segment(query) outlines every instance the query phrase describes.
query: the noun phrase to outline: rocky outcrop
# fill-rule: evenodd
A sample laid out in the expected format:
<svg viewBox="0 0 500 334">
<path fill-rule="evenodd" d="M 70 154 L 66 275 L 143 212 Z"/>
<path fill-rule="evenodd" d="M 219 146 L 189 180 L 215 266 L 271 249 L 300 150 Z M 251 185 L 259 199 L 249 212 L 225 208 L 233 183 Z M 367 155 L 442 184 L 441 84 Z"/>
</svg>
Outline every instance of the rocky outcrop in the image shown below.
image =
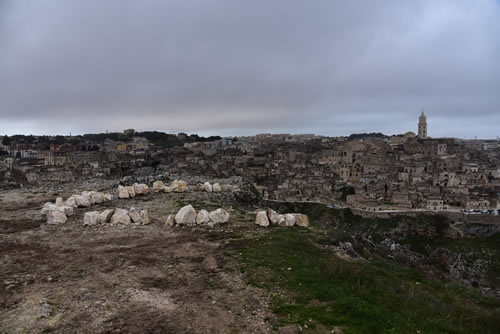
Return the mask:
<svg viewBox="0 0 500 334">
<path fill-rule="evenodd" d="M 197 214 L 195 210 L 191 205 L 187 205 L 180 209 L 175 216 L 175 223 L 178 225 L 193 225 L 197 222 L 196 221 Z"/>
<path fill-rule="evenodd" d="M 348 242 L 339 242 L 339 245 L 335 247 L 333 249 L 336 256 L 348 262 L 366 262 L 366 259 L 365 259 L 358 254 L 354 249 L 352 243 Z"/>
</svg>

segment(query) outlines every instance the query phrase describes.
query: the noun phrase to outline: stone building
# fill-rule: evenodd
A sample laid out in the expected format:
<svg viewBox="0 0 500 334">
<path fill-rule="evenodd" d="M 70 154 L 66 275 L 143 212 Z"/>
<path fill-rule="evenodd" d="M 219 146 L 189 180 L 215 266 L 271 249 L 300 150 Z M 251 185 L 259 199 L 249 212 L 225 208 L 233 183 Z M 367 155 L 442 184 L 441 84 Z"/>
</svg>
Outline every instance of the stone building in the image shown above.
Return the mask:
<svg viewBox="0 0 500 334">
<path fill-rule="evenodd" d="M 418 137 L 419 139 L 423 139 L 427 138 L 427 124 L 426 117 L 423 111 L 422 112 L 419 118 L 418 127 Z"/>
</svg>

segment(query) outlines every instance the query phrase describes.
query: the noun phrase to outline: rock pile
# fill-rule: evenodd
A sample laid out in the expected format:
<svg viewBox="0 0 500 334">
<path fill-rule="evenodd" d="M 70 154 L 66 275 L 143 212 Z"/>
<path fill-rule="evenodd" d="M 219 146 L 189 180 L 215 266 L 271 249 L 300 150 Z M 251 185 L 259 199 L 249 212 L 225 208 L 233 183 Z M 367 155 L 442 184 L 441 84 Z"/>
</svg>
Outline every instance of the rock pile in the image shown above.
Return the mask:
<svg viewBox="0 0 500 334">
<path fill-rule="evenodd" d="M 307 215 L 302 214 L 298 213 L 280 214 L 270 208 L 266 211 L 261 211 L 257 212 L 255 224 L 261 226 L 266 227 L 270 225 L 285 226 L 294 226 L 309 227 L 309 220 Z"/>
<path fill-rule="evenodd" d="M 85 191 L 80 194 L 71 195 L 65 202 L 61 196 L 57 198 L 55 203 L 48 202 L 44 204 L 41 213 L 46 216 L 47 222 L 49 224 L 62 224 L 67 222 L 67 217 L 73 215 L 74 209 L 81 207 L 89 207 L 94 204 L 98 204 L 112 200 L 112 196 L 108 193 L 92 191 Z"/>
<path fill-rule="evenodd" d="M 142 225 L 146 225 L 150 223 L 149 215 L 147 210 L 138 210 L 134 207 L 132 207 L 128 210 L 120 208 L 112 209 L 107 209 L 101 212 L 97 211 L 86 212 L 84 216 L 84 226 L 92 226 L 100 224 L 109 224 L 113 225 L 118 224 L 131 225 L 129 224 Z"/>
<path fill-rule="evenodd" d="M 203 209 L 197 213 L 195 209 L 190 205 L 187 205 L 180 209 L 177 214 L 173 215 L 172 214 L 167 217 L 165 225 L 168 226 L 172 226 L 177 225 L 181 226 L 185 225 L 189 226 L 196 225 L 206 225 L 213 226 L 216 224 L 222 224 L 228 221 L 230 216 L 228 212 L 223 208 L 219 208 L 213 211 L 209 212 Z"/>
</svg>

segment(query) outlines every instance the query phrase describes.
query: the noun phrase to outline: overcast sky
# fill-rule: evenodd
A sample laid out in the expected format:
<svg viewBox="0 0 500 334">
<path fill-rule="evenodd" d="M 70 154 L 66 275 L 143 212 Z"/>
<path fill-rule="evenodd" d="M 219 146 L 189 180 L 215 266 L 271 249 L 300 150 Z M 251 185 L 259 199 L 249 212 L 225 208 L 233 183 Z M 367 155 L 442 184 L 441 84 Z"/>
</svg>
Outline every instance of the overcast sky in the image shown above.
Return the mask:
<svg viewBox="0 0 500 334">
<path fill-rule="evenodd" d="M 333 136 L 364 132 L 402 133 L 410 130 L 416 132 L 418 117 L 423 107 L 428 119 L 429 136 L 480 137 L 500 137 L 500 2 L 496 0 L 344 0 L 188 0 L 87 0 L 83 1 L 53 0 L 0 0 L 0 134 L 58 134 L 117 131 L 128 128 L 221 135 L 244 135 L 267 132 L 313 133 Z"/>
</svg>

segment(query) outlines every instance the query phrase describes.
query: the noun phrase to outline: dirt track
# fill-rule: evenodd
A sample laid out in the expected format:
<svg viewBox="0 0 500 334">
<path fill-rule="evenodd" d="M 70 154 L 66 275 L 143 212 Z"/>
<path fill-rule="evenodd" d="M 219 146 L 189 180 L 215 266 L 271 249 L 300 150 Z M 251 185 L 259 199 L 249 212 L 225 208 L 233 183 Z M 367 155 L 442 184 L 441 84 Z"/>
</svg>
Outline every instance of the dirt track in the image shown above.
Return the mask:
<svg viewBox="0 0 500 334">
<path fill-rule="evenodd" d="M 227 333 L 266 332 L 271 330 L 267 296 L 261 291 L 246 285 L 233 263 L 224 256 L 225 240 L 253 226 L 237 222 L 237 213 L 226 225 L 214 228 L 165 228 L 159 219 L 173 210 L 180 200 L 184 202 L 191 199 L 189 193 L 176 199 L 174 194 L 151 195 L 130 200 L 116 200 L 105 205 L 96 205 L 89 210 L 101 210 L 106 207 L 137 207 L 149 209 L 153 224 L 145 226 L 101 226 L 89 228 L 82 226 L 84 212 L 90 209 L 80 209 L 62 226 L 46 226 L 39 212 L 40 206 L 55 195 L 14 192 L 1 194 L 0 233 L 0 333 L 35 333 L 40 332 L 77 333 Z"/>
</svg>

